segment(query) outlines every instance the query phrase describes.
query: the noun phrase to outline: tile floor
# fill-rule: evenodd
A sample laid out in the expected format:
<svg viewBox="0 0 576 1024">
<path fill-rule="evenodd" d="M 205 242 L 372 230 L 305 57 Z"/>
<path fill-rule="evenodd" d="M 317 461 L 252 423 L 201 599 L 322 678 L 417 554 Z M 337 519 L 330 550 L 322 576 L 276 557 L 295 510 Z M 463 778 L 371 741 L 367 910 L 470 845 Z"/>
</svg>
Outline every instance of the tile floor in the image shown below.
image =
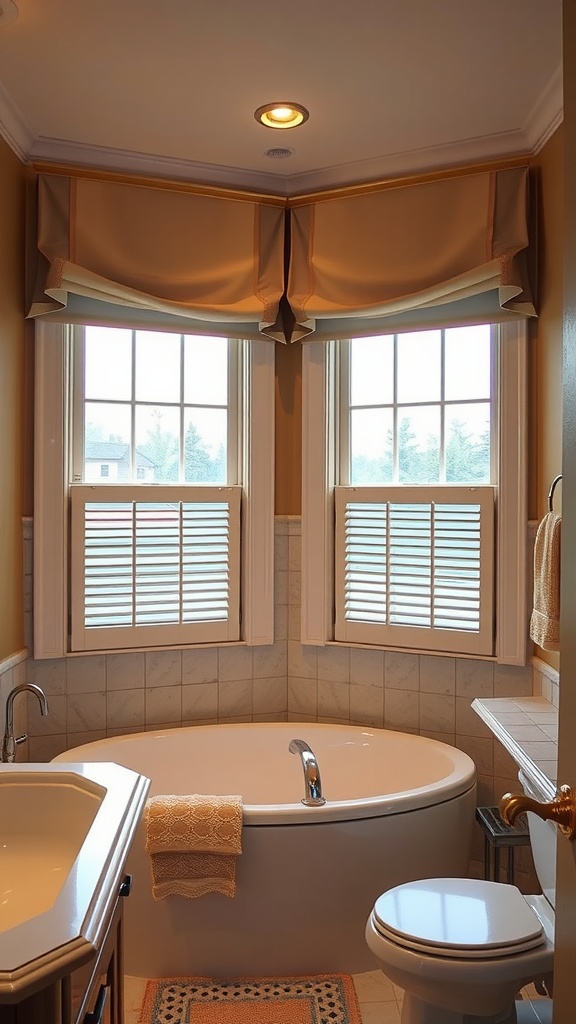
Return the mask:
<svg viewBox="0 0 576 1024">
<path fill-rule="evenodd" d="M 402 990 L 393 985 L 379 970 L 354 975 L 354 980 L 363 1024 L 401 1024 Z M 125 1024 L 138 1024 L 146 980 L 141 978 L 125 977 Z M 534 987 L 530 986 L 522 991 L 528 1013 L 525 1019 L 530 1024 L 540 1024 L 541 1017 L 538 1011 L 538 1002 L 540 998 Z"/>
</svg>

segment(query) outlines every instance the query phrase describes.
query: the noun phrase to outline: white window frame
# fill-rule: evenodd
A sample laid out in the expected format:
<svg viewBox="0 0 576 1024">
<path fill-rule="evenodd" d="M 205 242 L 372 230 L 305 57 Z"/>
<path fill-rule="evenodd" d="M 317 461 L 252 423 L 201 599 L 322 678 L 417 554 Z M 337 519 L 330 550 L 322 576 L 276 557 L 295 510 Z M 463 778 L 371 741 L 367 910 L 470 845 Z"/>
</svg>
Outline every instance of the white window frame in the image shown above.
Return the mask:
<svg viewBox="0 0 576 1024">
<path fill-rule="evenodd" d="M 70 331 L 66 324 L 37 323 L 35 330 L 35 386 L 34 611 L 34 658 L 60 658 L 69 654 L 69 527 L 70 434 L 68 421 L 69 391 L 71 386 Z M 242 488 L 241 642 L 250 645 L 270 645 L 274 639 L 274 347 L 270 341 L 253 340 L 240 343 L 245 347 L 238 399 L 243 442 L 239 478 Z M 186 643 L 173 643 L 166 646 L 189 647 Z M 192 646 L 207 646 L 208 641 Z"/>
<path fill-rule="evenodd" d="M 500 664 L 521 665 L 526 664 L 528 607 L 528 531 L 527 508 L 528 442 L 527 404 L 527 326 L 524 320 L 501 323 L 498 350 L 498 482 L 496 536 L 496 632 L 494 659 Z M 303 346 L 303 395 L 302 570 L 301 638 L 303 644 L 322 646 L 334 642 L 334 488 L 337 482 L 338 448 L 337 399 L 339 384 L 335 342 L 306 341 Z"/>
</svg>

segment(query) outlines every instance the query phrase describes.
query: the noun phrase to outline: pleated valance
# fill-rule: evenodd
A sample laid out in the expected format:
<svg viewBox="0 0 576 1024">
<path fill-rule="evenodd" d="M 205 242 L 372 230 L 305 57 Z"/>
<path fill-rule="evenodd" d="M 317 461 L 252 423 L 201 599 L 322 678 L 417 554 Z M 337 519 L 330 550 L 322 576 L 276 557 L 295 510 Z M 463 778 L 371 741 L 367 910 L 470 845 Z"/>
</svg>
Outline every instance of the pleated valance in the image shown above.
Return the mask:
<svg viewBox="0 0 576 1024">
<path fill-rule="evenodd" d="M 482 322 L 536 315 L 527 279 L 528 218 L 528 168 L 517 168 L 461 175 L 429 182 L 326 198 L 320 197 L 313 203 L 294 206 L 291 221 L 291 254 L 287 297 L 295 319 L 293 337 L 321 339 L 358 336 L 444 324 Z"/>
<path fill-rule="evenodd" d="M 295 200 L 214 193 L 63 174 L 39 174 L 37 197 L 37 238 L 29 316 L 68 322 L 116 324 L 242 337 L 264 337 L 284 341 L 362 336 L 443 325 L 492 321 L 536 315 L 528 279 L 528 168 L 514 167 L 391 186 L 374 186 Z"/>
<path fill-rule="evenodd" d="M 98 322 L 155 327 L 170 325 L 185 330 L 245 337 L 268 335 L 276 338 L 279 303 L 284 289 L 284 248 L 285 212 L 282 203 L 268 203 L 246 197 L 232 198 L 82 177 L 42 174 L 38 178 L 37 253 L 33 296 L 28 315 L 66 322 Z"/>
</svg>

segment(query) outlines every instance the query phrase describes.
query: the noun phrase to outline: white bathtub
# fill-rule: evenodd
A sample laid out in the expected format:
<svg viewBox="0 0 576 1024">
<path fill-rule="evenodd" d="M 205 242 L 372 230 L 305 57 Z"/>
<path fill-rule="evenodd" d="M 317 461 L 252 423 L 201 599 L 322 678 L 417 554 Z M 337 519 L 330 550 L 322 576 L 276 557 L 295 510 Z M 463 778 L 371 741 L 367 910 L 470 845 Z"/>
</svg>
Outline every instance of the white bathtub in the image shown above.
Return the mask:
<svg viewBox="0 0 576 1024">
<path fill-rule="evenodd" d="M 475 808 L 475 765 L 466 754 L 448 745 L 418 736 L 383 730 L 304 723 L 278 723 L 203 726 L 129 735 L 87 744 L 62 753 L 55 761 L 115 761 L 152 778 L 150 795 L 171 793 L 242 794 L 244 804 L 243 851 L 237 862 L 237 895 L 232 899 L 215 893 L 193 900 L 173 896 L 159 902 L 152 899 L 149 862 L 145 852 L 143 823 L 136 837 L 127 867 L 133 876 L 133 890 L 126 906 L 125 970 L 127 974 L 145 977 L 186 975 L 233 976 L 363 971 L 375 968 L 364 938 L 365 923 L 376 897 L 388 887 L 421 877 L 466 874 Z M 301 758 L 288 752 L 289 741 L 296 737 L 306 740 L 317 756 L 326 804 L 315 808 L 303 806 L 304 786 Z"/>
</svg>

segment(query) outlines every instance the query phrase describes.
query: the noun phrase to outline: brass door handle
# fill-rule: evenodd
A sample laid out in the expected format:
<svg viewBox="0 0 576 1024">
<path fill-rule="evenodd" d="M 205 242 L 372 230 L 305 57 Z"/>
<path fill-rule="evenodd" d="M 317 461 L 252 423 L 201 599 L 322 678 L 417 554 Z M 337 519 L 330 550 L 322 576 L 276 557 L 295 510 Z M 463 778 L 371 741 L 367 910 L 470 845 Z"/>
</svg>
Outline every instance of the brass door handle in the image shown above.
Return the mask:
<svg viewBox="0 0 576 1024">
<path fill-rule="evenodd" d="M 500 813 L 505 822 L 512 825 L 520 813 L 530 811 L 542 819 L 553 821 L 568 839 L 573 839 L 576 834 L 576 792 L 568 785 L 562 785 L 557 791 L 555 799 L 550 802 L 539 802 L 523 794 L 506 793 L 501 799 L 499 806 Z"/>
</svg>

